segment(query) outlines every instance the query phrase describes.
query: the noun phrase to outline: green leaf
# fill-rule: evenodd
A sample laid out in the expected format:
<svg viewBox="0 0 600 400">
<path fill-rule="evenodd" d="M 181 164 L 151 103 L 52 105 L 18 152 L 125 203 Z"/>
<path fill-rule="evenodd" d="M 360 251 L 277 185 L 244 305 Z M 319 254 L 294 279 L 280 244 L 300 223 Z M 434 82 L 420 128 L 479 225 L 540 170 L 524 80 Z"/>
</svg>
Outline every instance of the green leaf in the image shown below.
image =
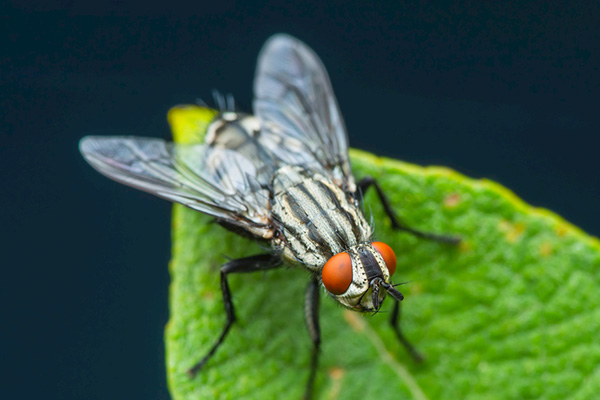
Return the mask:
<svg viewBox="0 0 600 400">
<path fill-rule="evenodd" d="M 377 236 L 395 249 L 399 263 L 395 280 L 409 282 L 401 287 L 404 294 L 402 325 L 405 333 L 428 359 L 417 366 L 397 341 L 388 323 L 390 300 L 378 315 L 362 315 L 342 309 L 324 295 L 321 302 L 322 350 L 314 398 L 322 399 L 596 399 L 600 390 L 600 243 L 547 210 L 530 207 L 498 184 L 485 180 L 472 180 L 445 168 L 424 168 L 354 150 L 350 153 L 356 177 L 371 175 L 377 178 L 404 221 L 412 227 L 433 232 L 460 234 L 464 240 L 458 248 L 426 241 L 393 230 L 373 192 L 366 197 L 367 210 L 373 213 Z M 174 399 L 301 399 L 309 369 L 311 344 L 303 318 L 303 300 L 309 274 L 300 269 L 285 268 L 264 273 L 232 275 L 230 281 L 238 318 L 225 342 L 197 377 L 190 379 L 185 371 L 205 354 L 219 335 L 225 320 L 219 282 L 219 267 L 228 257 L 235 258 L 262 252 L 260 247 L 210 222 L 210 218 L 176 205 L 173 214 L 173 258 L 171 264 L 171 318 L 166 332 L 169 385 Z M 169 117 L 177 141 L 197 141 L 215 112 L 197 107 L 173 109 Z"/>
</svg>

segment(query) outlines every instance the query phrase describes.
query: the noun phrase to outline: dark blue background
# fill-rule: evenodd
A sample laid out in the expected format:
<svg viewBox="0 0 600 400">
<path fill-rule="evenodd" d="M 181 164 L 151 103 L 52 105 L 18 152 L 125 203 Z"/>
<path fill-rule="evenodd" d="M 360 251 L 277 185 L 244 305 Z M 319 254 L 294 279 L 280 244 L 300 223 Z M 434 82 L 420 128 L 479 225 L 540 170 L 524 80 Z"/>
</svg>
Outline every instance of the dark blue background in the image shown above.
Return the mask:
<svg viewBox="0 0 600 400">
<path fill-rule="evenodd" d="M 249 110 L 255 60 L 262 43 L 273 33 L 284 31 L 303 39 L 319 54 L 328 68 L 354 147 L 416 163 L 446 165 L 473 177 L 486 177 L 503 183 L 532 205 L 550 208 L 594 235 L 600 234 L 598 162 L 600 96 L 599 87 L 599 9 L 587 1 L 521 6 L 521 2 L 440 7 L 424 1 L 409 7 L 397 1 L 362 7 L 351 2 L 338 6 L 307 2 L 291 7 L 276 1 L 262 2 L 154 6 L 143 3 L 131 7 L 120 1 L 101 6 L 51 2 L 39 7 L 20 2 L 4 8 L 1 22 L 0 82 L 1 86 L 0 205 L 4 265 L 2 304 L 6 310 L 3 321 L 2 392 L 25 398 L 97 399 L 118 398 L 168 398 L 164 368 L 163 329 L 168 317 L 167 303 L 170 220 L 170 204 L 106 180 L 84 163 L 77 150 L 78 139 L 87 134 L 124 134 L 169 137 L 165 114 L 172 105 L 211 99 L 212 88 L 234 94 L 240 104 Z"/>
</svg>

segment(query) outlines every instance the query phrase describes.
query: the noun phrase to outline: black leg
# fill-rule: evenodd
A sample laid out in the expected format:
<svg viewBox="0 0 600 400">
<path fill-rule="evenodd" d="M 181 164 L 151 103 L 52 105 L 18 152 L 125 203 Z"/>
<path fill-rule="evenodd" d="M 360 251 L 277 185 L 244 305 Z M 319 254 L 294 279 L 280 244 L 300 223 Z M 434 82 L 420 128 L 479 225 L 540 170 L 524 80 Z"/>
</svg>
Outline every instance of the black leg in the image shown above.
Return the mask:
<svg viewBox="0 0 600 400">
<path fill-rule="evenodd" d="M 455 245 L 459 244 L 461 240 L 460 237 L 446 235 L 442 235 L 421 231 L 408 227 L 399 220 L 389 203 L 387 197 L 377 182 L 373 177 L 367 176 L 357 183 L 357 195 L 360 202 L 364 194 L 369 187 L 374 186 L 386 213 L 390 219 L 392 224 L 392 229 L 401 230 L 422 238 Z"/>
<path fill-rule="evenodd" d="M 398 339 L 407 351 L 416 362 L 421 362 L 425 359 L 408 340 L 404 335 L 401 330 L 399 323 L 400 315 L 400 309 L 401 305 L 399 301 L 395 301 L 394 308 L 391 315 L 390 323 L 396 334 Z"/>
<path fill-rule="evenodd" d="M 270 254 L 262 254 L 229 261 L 223 265 L 220 270 L 221 282 L 221 287 L 226 315 L 226 323 L 219 337 L 208 353 L 198 362 L 194 366 L 188 370 L 188 374 L 192 377 L 203 367 L 214 354 L 219 346 L 222 344 L 229 330 L 236 319 L 234 306 L 227 278 L 228 273 L 243 273 L 267 270 L 279 267 L 283 263 L 278 255 Z"/>
<path fill-rule="evenodd" d="M 317 279 L 313 277 L 308 285 L 305 298 L 305 316 L 309 334 L 313 343 L 313 348 L 311 360 L 311 369 L 304 396 L 305 400 L 311 399 L 317 369 L 321 338 L 320 338 L 319 315 L 319 284 Z"/>
</svg>

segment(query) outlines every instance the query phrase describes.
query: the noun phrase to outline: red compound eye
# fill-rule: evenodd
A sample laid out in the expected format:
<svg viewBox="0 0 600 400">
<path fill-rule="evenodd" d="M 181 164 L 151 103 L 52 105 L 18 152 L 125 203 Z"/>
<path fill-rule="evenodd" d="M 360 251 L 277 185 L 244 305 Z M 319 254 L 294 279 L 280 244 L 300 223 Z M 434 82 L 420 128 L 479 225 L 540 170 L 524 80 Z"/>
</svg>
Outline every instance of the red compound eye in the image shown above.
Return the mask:
<svg viewBox="0 0 600 400">
<path fill-rule="evenodd" d="M 346 252 L 342 252 L 333 256 L 327 261 L 322 270 L 322 280 L 325 287 L 329 292 L 335 295 L 343 294 L 349 287 L 352 281 L 352 265 L 350 255 Z"/>
<path fill-rule="evenodd" d="M 395 254 L 391 248 L 386 244 L 382 242 L 373 242 L 372 245 L 382 256 L 385 262 L 391 277 L 394 274 L 396 269 L 397 261 Z"/>
</svg>

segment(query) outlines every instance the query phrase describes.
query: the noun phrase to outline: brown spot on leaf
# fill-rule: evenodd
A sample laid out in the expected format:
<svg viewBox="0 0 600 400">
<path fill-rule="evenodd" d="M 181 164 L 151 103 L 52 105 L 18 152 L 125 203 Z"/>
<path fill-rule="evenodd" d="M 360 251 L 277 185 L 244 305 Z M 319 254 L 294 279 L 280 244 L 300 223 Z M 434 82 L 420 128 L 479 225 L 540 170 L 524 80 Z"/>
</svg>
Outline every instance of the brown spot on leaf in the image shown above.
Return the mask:
<svg viewBox="0 0 600 400">
<path fill-rule="evenodd" d="M 205 300 L 212 300 L 216 298 L 215 292 L 211 290 L 205 290 L 201 295 L 202 299 Z"/>
<path fill-rule="evenodd" d="M 462 240 L 461 241 L 458 246 L 460 251 L 463 252 L 468 252 L 472 250 L 473 246 L 471 242 L 470 241 Z"/>
<path fill-rule="evenodd" d="M 525 224 L 520 222 L 512 223 L 506 220 L 502 220 L 499 224 L 499 228 L 504 234 L 508 242 L 513 243 L 517 241 L 522 235 L 526 228 Z"/>
<path fill-rule="evenodd" d="M 329 371 L 329 376 L 330 376 L 332 380 L 340 380 L 343 376 L 345 374 L 345 370 L 343 368 L 337 367 L 332 367 Z"/>
<path fill-rule="evenodd" d="M 561 224 L 555 227 L 555 231 L 558 236 L 561 237 L 565 236 L 568 231 L 567 227 L 565 225 Z"/>
<path fill-rule="evenodd" d="M 541 244 L 539 250 L 540 254 L 542 257 L 546 257 L 550 256 L 553 252 L 554 249 L 553 248 L 552 244 L 549 242 L 545 242 Z"/>
<path fill-rule="evenodd" d="M 449 195 L 444 199 L 444 206 L 448 208 L 453 208 L 457 206 L 461 201 L 461 197 L 459 193 L 453 193 Z"/>
</svg>

